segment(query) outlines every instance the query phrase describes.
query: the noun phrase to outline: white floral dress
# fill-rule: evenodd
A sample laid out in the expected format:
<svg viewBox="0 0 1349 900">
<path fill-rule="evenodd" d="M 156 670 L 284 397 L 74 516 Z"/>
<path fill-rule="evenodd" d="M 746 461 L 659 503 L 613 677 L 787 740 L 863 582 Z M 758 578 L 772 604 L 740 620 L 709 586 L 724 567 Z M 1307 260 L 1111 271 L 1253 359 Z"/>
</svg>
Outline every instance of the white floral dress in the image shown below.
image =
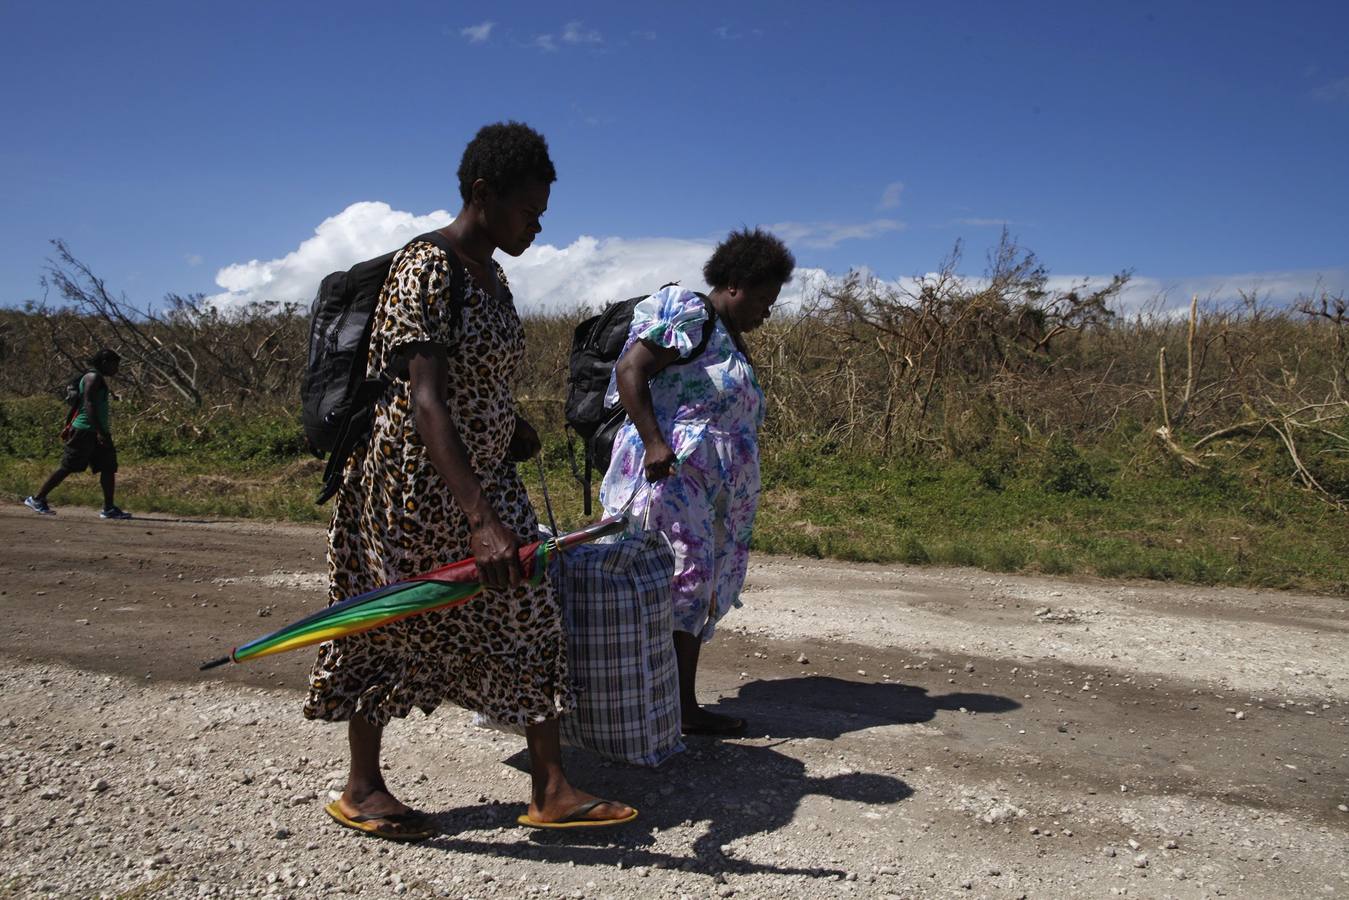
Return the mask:
<svg viewBox="0 0 1349 900">
<path fill-rule="evenodd" d="M 719 317 L 705 350 L 696 360 L 669 365 L 652 379 L 650 386 L 656 419 L 679 463 L 673 474 L 642 491 L 644 446 L 631 422 L 626 423 L 615 438 L 612 459 L 601 487 L 600 499 L 608 515 L 617 512 L 636 494 L 632 512 L 640 522 L 650 505 L 650 526 L 665 533 L 677 553 L 673 595 L 675 629 L 710 640 L 721 617 L 731 608 L 739 606 L 760 490 L 757 434 L 763 420 L 764 396 L 750 364 Z M 697 293 L 672 285 L 637 304 L 624 353 L 638 340 L 678 351 L 682 359 L 696 347 L 709 321 L 706 306 Z M 606 405 L 618 403 L 616 379 L 611 378 Z"/>
</svg>

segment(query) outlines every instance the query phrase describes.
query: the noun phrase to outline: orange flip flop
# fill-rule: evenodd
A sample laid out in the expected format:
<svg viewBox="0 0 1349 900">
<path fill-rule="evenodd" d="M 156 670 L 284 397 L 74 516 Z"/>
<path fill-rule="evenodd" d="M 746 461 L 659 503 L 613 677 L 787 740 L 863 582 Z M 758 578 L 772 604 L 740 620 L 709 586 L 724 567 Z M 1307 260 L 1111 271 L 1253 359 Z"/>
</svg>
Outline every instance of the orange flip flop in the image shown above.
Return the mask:
<svg viewBox="0 0 1349 900">
<path fill-rule="evenodd" d="M 401 842 L 411 842 L 423 840 L 431 836 L 434 832 L 426 828 L 426 818 L 424 814 L 414 812 L 397 814 L 348 816 L 343 812 L 338 802 L 334 801 L 325 806 L 326 813 L 339 824 L 372 837 Z M 403 827 L 392 829 L 381 823 L 385 823 Z"/>
<path fill-rule="evenodd" d="M 638 812 L 635 808 L 630 815 L 621 818 L 605 819 L 590 819 L 584 817 L 599 806 L 612 802 L 601 799 L 597 799 L 583 803 L 566 813 L 563 818 L 555 822 L 543 822 L 532 819 L 527 813 L 517 817 L 517 824 L 536 828 L 553 829 L 604 827 L 628 823 L 637 818 Z"/>
</svg>

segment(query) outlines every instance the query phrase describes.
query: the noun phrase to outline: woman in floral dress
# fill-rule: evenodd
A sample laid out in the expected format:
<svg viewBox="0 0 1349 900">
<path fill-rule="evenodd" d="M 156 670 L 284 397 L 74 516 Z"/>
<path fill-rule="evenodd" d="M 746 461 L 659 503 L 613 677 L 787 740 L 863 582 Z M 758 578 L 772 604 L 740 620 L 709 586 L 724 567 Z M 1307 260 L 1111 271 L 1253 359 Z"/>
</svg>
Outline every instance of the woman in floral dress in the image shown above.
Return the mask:
<svg viewBox="0 0 1349 900">
<path fill-rule="evenodd" d="M 734 232 L 718 246 L 704 268 L 704 278 L 713 289 L 707 297 L 677 286 L 666 287 L 637 305 L 626 345 L 612 378 L 605 405 L 621 402 L 630 419 L 616 435 L 611 462 L 599 493 L 606 512 L 612 515 L 631 502 L 636 517 L 649 516 L 650 525 L 668 536 L 677 554 L 673 594 L 676 654 L 679 671 L 683 733 L 732 735 L 744 731 L 745 721 L 702 709 L 696 701 L 695 682 L 701 644 L 711 639 L 720 618 L 740 601 L 760 488 L 757 434 L 763 418 L 763 395 L 741 336 L 763 324 L 794 267 L 794 258 L 779 239 L 758 229 Z M 708 327 L 714 329 L 702 353 L 690 360 Z"/>
<path fill-rule="evenodd" d="M 329 531 L 330 603 L 472 555 L 488 588 L 463 606 L 417 616 L 321 645 L 303 713 L 309 718 L 348 722 L 351 762 L 346 790 L 326 810 L 338 823 L 378 837 L 414 841 L 432 833 L 430 819 L 396 799 L 381 775 L 381 732 L 391 717 L 404 717 L 416 706 L 428 714 L 445 700 L 526 729 L 533 791 L 523 825 L 610 825 L 636 816 L 626 805 L 599 800 L 572 787 L 561 769 L 557 716 L 572 705 L 559 603 L 549 583 L 532 586 L 523 579 L 516 549 L 536 535 L 537 522 L 514 464 L 539 452 L 538 435 L 516 412 L 509 384 L 524 352 L 524 336 L 504 274 L 491 256 L 498 249 L 518 257 L 538 235 L 555 173 L 543 137 L 518 122 L 484 127 L 465 150 L 458 174 L 464 206 L 452 224 L 441 230 L 458 257 L 453 264 L 441 247 L 414 241 L 395 257 L 374 314 L 367 371 L 371 378 L 387 371 L 395 380 L 375 407 L 372 435 L 347 463 Z"/>
</svg>

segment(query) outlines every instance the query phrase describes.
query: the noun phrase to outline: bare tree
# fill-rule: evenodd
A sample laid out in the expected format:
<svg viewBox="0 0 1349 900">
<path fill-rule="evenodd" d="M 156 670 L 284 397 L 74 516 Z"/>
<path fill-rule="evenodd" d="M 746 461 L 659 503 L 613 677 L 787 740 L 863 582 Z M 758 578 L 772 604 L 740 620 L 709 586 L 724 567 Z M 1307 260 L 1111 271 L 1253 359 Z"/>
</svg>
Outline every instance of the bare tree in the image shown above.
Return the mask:
<svg viewBox="0 0 1349 900">
<path fill-rule="evenodd" d="M 45 319 L 47 339 L 57 355 L 73 363 L 101 344 L 110 344 L 127 360 L 126 372 L 134 387 L 153 397 L 167 392 L 197 408 L 208 398 L 235 406 L 257 401 L 295 403 L 307 346 L 306 321 L 293 306 L 258 301 L 233 310 L 222 310 L 199 295 L 168 294 L 161 308 L 136 307 L 123 295 L 113 293 L 88 265 L 75 258 L 63 241 L 52 241 L 57 253 L 47 266 L 43 285 L 70 303 L 64 308 L 52 309 L 44 302 L 31 310 Z"/>
<path fill-rule="evenodd" d="M 43 280 L 44 287 L 52 287 L 80 312 L 106 326 L 118 352 L 140 370 L 140 377 L 161 383 L 175 391 L 194 406 L 201 406 L 202 396 L 196 385 L 197 361 L 190 350 L 177 342 L 164 340 L 159 333 L 166 330 L 161 319 L 150 310 L 134 308 L 124 295 L 114 296 L 88 266 L 73 256 L 64 242 L 58 239 L 52 241 L 57 257 L 49 261 Z"/>
</svg>

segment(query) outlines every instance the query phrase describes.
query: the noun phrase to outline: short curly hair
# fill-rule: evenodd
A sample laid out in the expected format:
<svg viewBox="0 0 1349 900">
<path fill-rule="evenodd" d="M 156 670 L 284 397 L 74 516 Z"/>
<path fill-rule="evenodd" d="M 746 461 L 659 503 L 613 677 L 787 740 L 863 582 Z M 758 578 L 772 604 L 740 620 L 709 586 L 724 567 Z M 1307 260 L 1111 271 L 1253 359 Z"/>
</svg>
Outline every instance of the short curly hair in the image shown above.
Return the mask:
<svg viewBox="0 0 1349 900">
<path fill-rule="evenodd" d="M 707 283 L 715 288 L 737 287 L 750 288 L 768 284 L 784 284 L 790 280 L 796 263 L 793 255 L 779 238 L 764 230 L 744 228 L 733 232 L 719 244 L 702 270 Z"/>
<path fill-rule="evenodd" d="M 465 149 L 458 170 L 459 188 L 464 204 L 471 201 L 472 186 L 477 179 L 482 178 L 499 193 L 508 193 L 530 179 L 536 179 L 548 185 L 556 181 L 556 171 L 549 155 L 546 141 L 542 135 L 523 123 L 511 121 L 491 124 L 481 128 Z"/>
<path fill-rule="evenodd" d="M 106 348 L 100 350 L 92 356 L 90 363 L 94 369 L 102 373 L 106 373 L 106 371 L 112 364 L 120 362 L 121 356 L 116 351 Z"/>
</svg>

